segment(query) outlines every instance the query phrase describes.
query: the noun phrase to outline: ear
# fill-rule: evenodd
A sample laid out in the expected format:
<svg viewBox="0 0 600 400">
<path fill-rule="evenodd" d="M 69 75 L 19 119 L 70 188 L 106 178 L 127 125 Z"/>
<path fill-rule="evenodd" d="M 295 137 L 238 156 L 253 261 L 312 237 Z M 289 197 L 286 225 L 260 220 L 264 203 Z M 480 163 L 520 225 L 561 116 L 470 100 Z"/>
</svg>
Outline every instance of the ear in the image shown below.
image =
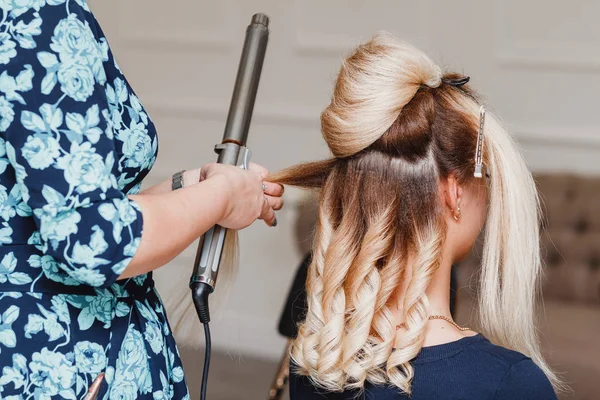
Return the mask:
<svg viewBox="0 0 600 400">
<path fill-rule="evenodd" d="M 443 183 L 444 197 L 443 201 L 444 201 L 446 206 L 454 218 L 455 219 L 460 217 L 458 209 L 459 209 L 461 202 L 461 198 L 463 193 L 463 189 L 459 184 L 455 176 L 451 173 L 448 177 Z"/>
</svg>

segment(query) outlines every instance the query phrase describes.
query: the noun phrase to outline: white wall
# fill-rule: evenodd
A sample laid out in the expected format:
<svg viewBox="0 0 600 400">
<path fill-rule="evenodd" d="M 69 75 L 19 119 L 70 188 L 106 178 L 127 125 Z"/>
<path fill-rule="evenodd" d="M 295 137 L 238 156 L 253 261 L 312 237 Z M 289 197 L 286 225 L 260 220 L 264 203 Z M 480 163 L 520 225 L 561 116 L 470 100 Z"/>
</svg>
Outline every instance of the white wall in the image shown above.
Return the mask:
<svg viewBox="0 0 600 400">
<path fill-rule="evenodd" d="M 92 5 L 120 64 L 158 126 L 160 141 L 158 162 L 148 178 L 148 185 L 165 179 L 180 168 L 191 168 L 216 159 L 211 148 L 221 138 L 245 31 L 253 12 L 266 12 L 271 18 L 271 35 L 250 135 L 253 159 L 275 170 L 299 161 L 315 159 L 327 154 L 319 132 L 318 115 L 327 103 L 341 56 L 379 29 L 389 31 L 420 46 L 442 64 L 472 77 L 472 84 L 482 92 L 522 143 L 530 166 L 536 170 L 600 173 L 600 23 L 600 1 L 519 0 L 472 1 L 328 0 L 175 0 L 167 2 L 148 0 L 92 0 Z M 221 319 L 213 324 L 215 347 L 278 358 L 284 342 L 275 331 L 283 301 L 299 258 L 292 236 L 294 208 L 292 203 L 279 214 L 279 226 L 272 230 L 258 223 L 241 234 L 242 250 L 241 273 Z M 173 274 L 189 275 L 195 250 L 194 246 L 158 274 L 159 284 L 166 287 Z"/>
</svg>

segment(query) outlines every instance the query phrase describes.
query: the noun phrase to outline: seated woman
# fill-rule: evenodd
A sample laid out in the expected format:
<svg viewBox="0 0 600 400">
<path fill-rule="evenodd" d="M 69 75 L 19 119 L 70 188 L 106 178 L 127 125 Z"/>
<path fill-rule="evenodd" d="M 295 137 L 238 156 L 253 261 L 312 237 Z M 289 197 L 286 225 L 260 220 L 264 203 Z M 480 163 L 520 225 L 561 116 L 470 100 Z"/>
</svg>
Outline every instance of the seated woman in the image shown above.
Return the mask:
<svg viewBox="0 0 600 400">
<path fill-rule="evenodd" d="M 333 155 L 332 159 L 290 167 L 271 178 L 276 182 L 320 190 L 319 218 L 307 282 L 308 311 L 292 350 L 291 399 L 503 399 L 556 400 L 555 389 L 561 385 L 542 357 L 534 323 L 540 265 L 538 232 L 539 210 L 535 183 L 512 140 L 493 115 L 487 114 L 465 76 L 445 73 L 420 51 L 383 33 L 362 45 L 344 61 L 335 86 L 332 101 L 321 115 L 322 133 Z M 449 308 L 451 265 L 468 255 L 485 223 L 485 246 L 480 276 L 478 333 L 454 323 Z"/>
</svg>

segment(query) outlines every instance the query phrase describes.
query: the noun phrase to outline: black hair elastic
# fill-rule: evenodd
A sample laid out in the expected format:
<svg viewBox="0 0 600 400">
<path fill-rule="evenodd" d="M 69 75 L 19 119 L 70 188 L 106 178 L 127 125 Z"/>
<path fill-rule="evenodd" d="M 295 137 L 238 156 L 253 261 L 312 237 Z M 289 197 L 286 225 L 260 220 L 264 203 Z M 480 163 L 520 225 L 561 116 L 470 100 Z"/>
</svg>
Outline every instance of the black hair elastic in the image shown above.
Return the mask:
<svg viewBox="0 0 600 400">
<path fill-rule="evenodd" d="M 442 78 L 442 82 L 456 87 L 460 87 L 464 85 L 470 81 L 470 77 L 466 76 L 466 77 L 452 79 L 446 78 Z"/>
</svg>

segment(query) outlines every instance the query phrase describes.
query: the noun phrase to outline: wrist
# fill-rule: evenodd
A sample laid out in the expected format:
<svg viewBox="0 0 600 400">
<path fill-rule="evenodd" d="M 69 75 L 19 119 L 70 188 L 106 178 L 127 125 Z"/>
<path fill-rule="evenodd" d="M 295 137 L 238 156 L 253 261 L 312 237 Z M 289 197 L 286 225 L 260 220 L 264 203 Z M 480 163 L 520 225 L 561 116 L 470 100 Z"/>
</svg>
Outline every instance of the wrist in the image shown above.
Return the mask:
<svg viewBox="0 0 600 400">
<path fill-rule="evenodd" d="M 216 223 L 224 219 L 229 215 L 231 206 L 231 186 L 226 175 L 216 174 L 201 182 L 211 194 L 211 196 L 214 200 L 213 204 L 215 208 L 214 210 L 216 218 Z"/>
</svg>

